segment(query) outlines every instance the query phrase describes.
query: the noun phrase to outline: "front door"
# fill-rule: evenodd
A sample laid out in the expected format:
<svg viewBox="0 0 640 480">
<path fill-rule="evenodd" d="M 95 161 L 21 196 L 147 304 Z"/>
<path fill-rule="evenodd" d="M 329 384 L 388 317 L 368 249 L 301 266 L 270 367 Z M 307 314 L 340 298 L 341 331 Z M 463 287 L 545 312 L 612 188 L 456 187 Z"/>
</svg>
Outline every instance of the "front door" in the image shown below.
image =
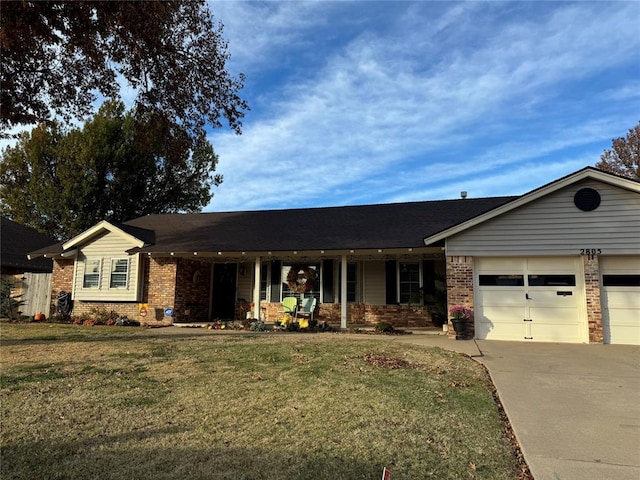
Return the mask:
<svg viewBox="0 0 640 480">
<path fill-rule="evenodd" d="M 235 316 L 236 286 L 236 281 L 237 263 L 228 263 L 226 264 L 214 264 L 213 272 L 212 293 L 212 319 L 233 320 Z"/>
</svg>

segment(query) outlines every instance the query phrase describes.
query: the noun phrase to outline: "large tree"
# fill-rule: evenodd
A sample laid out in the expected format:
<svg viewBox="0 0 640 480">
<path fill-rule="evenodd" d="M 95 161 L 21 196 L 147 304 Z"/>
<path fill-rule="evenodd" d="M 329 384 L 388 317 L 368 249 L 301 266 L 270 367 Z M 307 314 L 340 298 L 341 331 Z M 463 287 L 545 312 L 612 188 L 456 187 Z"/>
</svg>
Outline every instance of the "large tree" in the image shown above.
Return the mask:
<svg viewBox="0 0 640 480">
<path fill-rule="evenodd" d="M 597 168 L 625 177 L 640 181 L 640 122 L 626 133 L 626 137 L 620 137 L 612 140 L 612 149 L 605 150 L 601 156 L 601 160 L 596 165 Z"/>
<path fill-rule="evenodd" d="M 0 212 L 17 222 L 29 225 L 44 233 L 57 238 L 69 238 L 103 219 L 119 222 L 147 214 L 200 211 L 212 198 L 211 188 L 220 184 L 222 177 L 214 174 L 218 159 L 210 144 L 202 137 L 191 147 L 189 133 L 184 129 L 176 128 L 154 132 L 150 137 L 147 132 L 156 128 L 143 123 L 133 112 L 126 112 L 122 102 L 109 101 L 105 103 L 94 117 L 81 128 L 65 130 L 56 122 L 38 126 L 29 133 L 24 132 L 15 146 L 6 148 L 0 161 Z M 180 156 L 173 152 L 169 161 L 169 145 L 185 145 Z"/>
<path fill-rule="evenodd" d="M 172 128 L 176 124 L 185 129 L 194 143 L 204 136 L 204 126 L 221 127 L 224 117 L 232 129 L 240 134 L 243 111 L 249 108 L 237 94 L 245 82 L 242 73 L 236 79 L 225 69 L 228 58 L 227 44 L 222 37 L 222 25 L 215 22 L 204 0 L 126 1 L 22 1 L 0 2 L 0 45 L 2 56 L 0 64 L 0 132 L 6 135 L 7 129 L 22 125 L 32 125 L 48 121 L 53 117 L 64 121 L 87 116 L 98 93 L 107 98 L 118 98 L 121 86 L 136 91 L 136 111 L 161 124 L 158 128 Z"/>
</svg>

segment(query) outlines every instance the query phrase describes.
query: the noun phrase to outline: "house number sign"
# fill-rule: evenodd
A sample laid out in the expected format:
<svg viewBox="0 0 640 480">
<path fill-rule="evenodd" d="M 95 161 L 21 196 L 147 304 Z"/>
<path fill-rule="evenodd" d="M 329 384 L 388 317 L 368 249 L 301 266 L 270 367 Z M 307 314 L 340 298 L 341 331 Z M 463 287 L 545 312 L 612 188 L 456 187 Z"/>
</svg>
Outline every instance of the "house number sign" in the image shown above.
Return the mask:
<svg viewBox="0 0 640 480">
<path fill-rule="evenodd" d="M 580 249 L 580 255 L 584 256 L 586 255 L 591 260 L 592 260 L 598 255 L 602 253 L 602 249 L 600 248 L 582 248 L 584 249 Z"/>
</svg>

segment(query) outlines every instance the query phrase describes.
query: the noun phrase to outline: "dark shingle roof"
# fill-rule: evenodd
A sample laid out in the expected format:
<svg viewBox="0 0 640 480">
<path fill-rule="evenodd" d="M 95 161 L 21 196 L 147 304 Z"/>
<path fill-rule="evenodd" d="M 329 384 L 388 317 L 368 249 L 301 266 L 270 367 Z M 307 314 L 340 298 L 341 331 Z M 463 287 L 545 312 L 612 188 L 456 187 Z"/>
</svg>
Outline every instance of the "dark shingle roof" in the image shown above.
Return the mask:
<svg viewBox="0 0 640 480">
<path fill-rule="evenodd" d="M 28 253 L 35 250 L 52 244 L 54 240 L 42 234 L 31 228 L 12 221 L 4 217 L 0 217 L 0 261 L 3 271 L 11 269 L 16 270 L 36 272 L 52 272 L 52 260 L 43 258 L 30 260 L 26 257 Z"/>
<path fill-rule="evenodd" d="M 155 243 L 141 250 L 147 252 L 179 252 L 324 250 L 422 247 L 424 238 L 444 230 L 513 200 L 519 197 L 492 197 L 488 198 L 448 200 L 356 206 L 237 212 L 150 215 L 125 222 L 125 225 L 155 231 Z"/>
</svg>

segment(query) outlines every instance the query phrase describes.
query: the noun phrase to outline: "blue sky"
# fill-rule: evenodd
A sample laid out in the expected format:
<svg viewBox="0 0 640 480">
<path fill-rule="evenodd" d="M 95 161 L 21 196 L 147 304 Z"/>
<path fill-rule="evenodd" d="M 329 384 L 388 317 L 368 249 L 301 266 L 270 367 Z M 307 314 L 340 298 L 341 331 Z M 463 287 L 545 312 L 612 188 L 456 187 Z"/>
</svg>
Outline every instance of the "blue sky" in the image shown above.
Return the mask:
<svg viewBox="0 0 640 480">
<path fill-rule="evenodd" d="M 204 211 L 250 210 L 364 204 L 459 198 L 462 189 L 471 197 L 521 194 L 596 162 L 614 137 L 622 136 L 640 120 L 640 2 L 374 2 L 370 1 L 296 2 L 211 1 L 212 13 L 223 23 L 232 58 L 228 65 L 231 71 L 248 75 L 242 95 L 252 106 L 245 119 L 241 137 L 226 129 L 211 132 L 210 139 L 220 158 L 218 169 L 225 179 Z"/>
</svg>

